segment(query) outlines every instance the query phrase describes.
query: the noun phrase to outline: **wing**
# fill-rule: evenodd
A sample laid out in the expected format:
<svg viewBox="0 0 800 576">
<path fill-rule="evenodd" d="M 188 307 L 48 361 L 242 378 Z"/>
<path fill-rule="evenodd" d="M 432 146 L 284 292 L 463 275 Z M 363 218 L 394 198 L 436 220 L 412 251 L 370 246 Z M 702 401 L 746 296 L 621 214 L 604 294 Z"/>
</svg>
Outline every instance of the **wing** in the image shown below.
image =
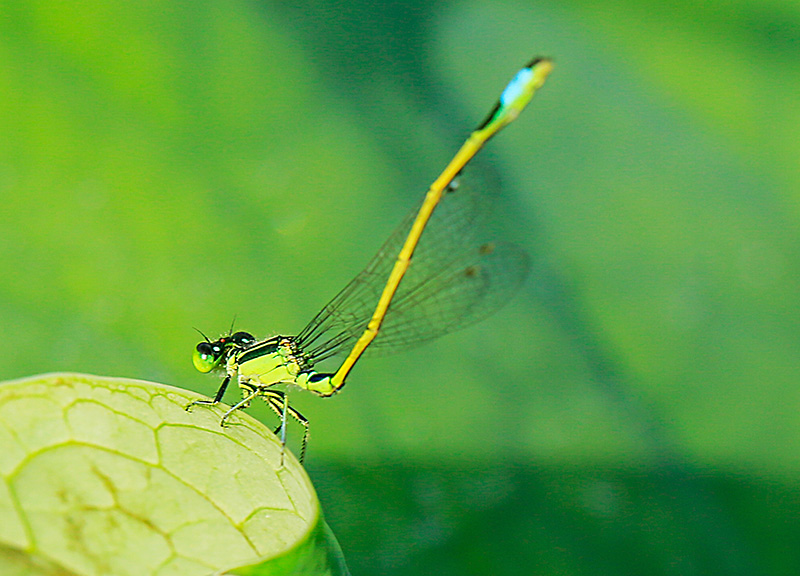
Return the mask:
<svg viewBox="0 0 800 576">
<path fill-rule="evenodd" d="M 487 183 L 473 174 L 464 174 L 455 179 L 434 211 L 415 251 L 409 268 L 398 288 L 379 331 L 366 353 L 388 353 L 406 349 L 472 324 L 499 310 L 519 288 L 529 271 L 529 259 L 520 247 L 500 242 L 487 242 L 483 235 L 483 222 L 487 213 Z M 367 326 L 397 257 L 419 209 L 421 200 L 406 217 L 361 273 L 343 288 L 297 336 L 296 342 L 312 361 L 317 362 L 336 355 L 348 353 Z"/>
</svg>

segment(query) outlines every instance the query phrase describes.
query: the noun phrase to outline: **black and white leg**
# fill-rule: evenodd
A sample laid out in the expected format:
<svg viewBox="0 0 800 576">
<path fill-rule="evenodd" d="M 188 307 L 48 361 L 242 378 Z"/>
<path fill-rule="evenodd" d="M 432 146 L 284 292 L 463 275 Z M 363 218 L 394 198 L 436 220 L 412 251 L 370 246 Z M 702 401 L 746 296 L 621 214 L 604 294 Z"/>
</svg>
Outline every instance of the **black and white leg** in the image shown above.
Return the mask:
<svg viewBox="0 0 800 576">
<path fill-rule="evenodd" d="M 227 387 L 231 379 L 231 375 L 227 375 L 224 379 L 213 400 L 195 400 L 186 405 L 185 408 L 186 411 L 191 411 L 191 408 L 195 405 L 215 405 L 219 403 L 224 395 Z"/>
<path fill-rule="evenodd" d="M 277 436 L 280 432 L 281 443 L 285 446 L 285 433 L 286 415 L 288 414 L 300 423 L 304 428 L 304 432 L 299 459 L 300 463 L 303 463 L 305 457 L 309 434 L 309 422 L 301 413 L 289 405 L 287 393 L 276 390 L 264 390 L 262 395 L 269 405 L 281 419 L 281 424 L 273 431 Z"/>
<path fill-rule="evenodd" d="M 245 394 L 241 401 L 232 406 L 222 417 L 220 422 L 220 426 L 225 427 L 225 422 L 230 415 L 236 411 L 248 407 L 252 399 L 263 393 L 259 388 L 254 388 L 250 389 L 242 388 L 243 393 Z"/>
</svg>

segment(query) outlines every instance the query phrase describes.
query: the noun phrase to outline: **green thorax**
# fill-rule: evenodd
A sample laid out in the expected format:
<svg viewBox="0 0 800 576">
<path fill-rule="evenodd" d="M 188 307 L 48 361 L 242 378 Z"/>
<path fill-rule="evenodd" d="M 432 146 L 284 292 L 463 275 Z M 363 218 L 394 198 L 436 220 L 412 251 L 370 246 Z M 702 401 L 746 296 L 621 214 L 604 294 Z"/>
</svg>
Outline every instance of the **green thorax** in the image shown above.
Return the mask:
<svg viewBox="0 0 800 576">
<path fill-rule="evenodd" d="M 312 364 L 298 349 L 292 337 L 282 336 L 275 336 L 238 350 L 229 356 L 227 360 L 227 372 L 231 374 L 238 373 L 240 384 L 250 383 L 255 386 L 268 386 L 280 383 L 296 383 L 299 375 L 310 370 Z"/>
<path fill-rule="evenodd" d="M 330 381 L 331 375 L 318 373 L 313 370 L 313 361 L 299 349 L 293 337 L 285 336 L 275 336 L 238 350 L 229 356 L 227 362 L 227 372 L 231 375 L 238 374 L 239 385 L 243 388 L 268 387 L 279 384 L 293 384 L 325 397 L 333 393 Z"/>
</svg>

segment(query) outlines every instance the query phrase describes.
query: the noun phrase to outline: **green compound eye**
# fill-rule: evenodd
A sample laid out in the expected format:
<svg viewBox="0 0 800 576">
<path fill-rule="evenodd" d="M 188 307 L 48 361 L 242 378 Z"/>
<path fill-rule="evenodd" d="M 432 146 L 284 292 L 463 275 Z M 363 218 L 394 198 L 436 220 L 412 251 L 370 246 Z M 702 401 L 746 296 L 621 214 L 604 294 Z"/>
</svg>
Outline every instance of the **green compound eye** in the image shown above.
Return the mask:
<svg viewBox="0 0 800 576">
<path fill-rule="evenodd" d="M 207 342 L 201 342 L 196 348 L 193 354 L 193 363 L 196 369 L 203 373 L 208 373 L 218 366 L 222 358 L 222 350 L 218 347 L 216 348 L 211 344 Z"/>
</svg>

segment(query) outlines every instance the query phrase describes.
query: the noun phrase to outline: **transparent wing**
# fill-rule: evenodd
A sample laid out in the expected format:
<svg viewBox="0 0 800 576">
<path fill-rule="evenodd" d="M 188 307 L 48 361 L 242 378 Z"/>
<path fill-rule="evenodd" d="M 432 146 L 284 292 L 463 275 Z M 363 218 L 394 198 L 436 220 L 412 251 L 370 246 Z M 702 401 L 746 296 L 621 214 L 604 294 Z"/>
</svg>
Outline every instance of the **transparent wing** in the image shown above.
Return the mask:
<svg viewBox="0 0 800 576">
<path fill-rule="evenodd" d="M 484 241 L 482 223 L 487 212 L 487 184 L 472 174 L 464 174 L 455 179 L 434 211 L 422 235 L 407 272 L 399 286 L 378 334 L 367 350 L 367 354 L 386 353 L 406 349 L 477 322 L 500 309 L 518 289 L 529 271 L 529 259 L 522 249 L 511 244 Z M 296 342 L 312 361 L 320 361 L 335 355 L 348 353 L 367 326 L 397 257 L 419 209 L 420 202 L 406 217 L 365 268 L 335 297 L 318 314 L 297 336 Z"/>
</svg>

